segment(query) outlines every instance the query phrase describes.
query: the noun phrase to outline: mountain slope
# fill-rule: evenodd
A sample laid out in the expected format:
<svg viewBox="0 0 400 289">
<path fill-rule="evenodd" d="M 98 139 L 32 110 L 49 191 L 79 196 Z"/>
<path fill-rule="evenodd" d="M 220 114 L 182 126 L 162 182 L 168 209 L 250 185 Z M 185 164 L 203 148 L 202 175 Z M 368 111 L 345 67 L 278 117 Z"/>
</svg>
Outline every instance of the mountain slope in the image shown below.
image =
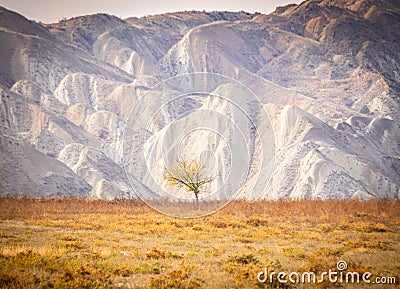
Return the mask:
<svg viewBox="0 0 400 289">
<path fill-rule="evenodd" d="M 5 86 L 10 87 L 19 80 L 26 79 L 39 84 L 43 89 L 47 89 L 53 91 L 65 75 L 72 72 L 79 71 L 96 74 L 106 75 L 115 79 L 123 81 L 130 81 L 129 76 L 125 74 L 117 68 L 104 64 L 84 51 L 60 41 L 42 26 L 19 15 L 3 8 L 0 8 L 0 47 L 2 62 L 0 70 L 0 82 Z"/>
<path fill-rule="evenodd" d="M 139 148 L 132 148 L 132 160 L 141 160 L 155 166 L 150 169 L 160 176 L 163 169 L 163 147 L 180 142 L 193 157 L 209 149 L 209 156 L 214 155 L 222 174 L 230 174 L 228 151 L 237 145 L 237 136 L 221 123 L 215 123 L 215 127 L 226 139 L 225 143 L 217 143 L 215 138 L 203 132 L 192 132 L 189 127 L 205 125 L 212 117 L 188 121 L 202 110 L 213 111 L 243 126 L 248 124 L 247 120 L 232 113 L 239 105 L 262 132 L 267 127 L 257 116 L 259 106 L 267 111 L 274 130 L 276 159 L 271 181 L 262 198 L 400 198 L 400 50 L 400 8 L 396 0 L 307 0 L 300 4 L 280 7 L 268 15 L 239 12 L 181 12 L 137 18 L 120 19 L 114 16 L 99 14 L 78 17 L 43 26 L 4 8 L 0 8 L 0 70 L 2 143 L 0 153 L 7 162 L 1 170 L 2 182 L 1 194 L 46 195 L 79 195 L 106 198 L 136 197 L 138 191 L 143 191 L 146 198 L 158 198 L 144 183 L 146 181 L 125 176 L 123 153 L 123 141 L 125 129 L 130 133 L 130 114 L 133 107 L 147 96 L 148 101 L 143 108 L 142 113 L 154 113 L 150 127 L 146 127 L 149 137 L 144 155 L 134 155 Z M 194 72 L 210 72 L 225 75 L 249 88 L 258 97 L 259 103 L 248 103 L 244 100 L 227 103 L 209 96 L 188 95 L 184 102 L 164 103 L 167 96 L 185 90 L 191 82 L 156 93 L 152 89 L 163 80 L 177 75 Z M 247 139 L 253 168 L 258 168 L 264 154 L 253 140 L 253 126 L 241 130 Z M 250 191 L 255 186 L 257 176 L 267 177 L 267 171 L 257 172 L 252 170 L 238 197 L 254 199 Z M 212 90 L 216 94 L 229 91 L 228 95 L 235 95 L 235 90 L 222 86 Z M 206 188 L 211 192 L 227 179 L 225 175 Z M 205 75 L 201 80 L 206 88 L 216 84 Z M 184 139 L 176 139 L 181 131 L 191 131 Z M 26 173 L 39 167 L 38 174 Z M 35 160 L 49 164 L 40 167 Z M 133 125 L 141 123 L 139 118 L 133 120 Z M 20 185 L 15 183 L 18 178 L 25 181 Z M 161 114 L 158 108 L 169 108 Z"/>
<path fill-rule="evenodd" d="M 40 152 L 20 139 L 18 135 L 14 134 L 1 125 L 0 127 L 0 164 L 1 168 L 0 181 L 0 196 L 34 196 L 38 197 L 47 196 L 60 196 L 87 197 L 92 187 L 66 166 L 53 158 L 45 155 Z"/>
</svg>

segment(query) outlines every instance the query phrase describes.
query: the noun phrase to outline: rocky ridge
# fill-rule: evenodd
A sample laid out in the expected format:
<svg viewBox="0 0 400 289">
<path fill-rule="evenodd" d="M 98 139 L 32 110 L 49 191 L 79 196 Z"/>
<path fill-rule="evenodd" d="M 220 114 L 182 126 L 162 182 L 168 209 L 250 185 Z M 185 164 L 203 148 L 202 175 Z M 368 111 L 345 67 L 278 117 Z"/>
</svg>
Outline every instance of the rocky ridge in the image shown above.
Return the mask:
<svg viewBox="0 0 400 289">
<path fill-rule="evenodd" d="M 182 12 L 138 18 L 121 19 L 103 14 L 84 16 L 45 25 L 29 20 L 13 12 L 0 7 L 0 67 L 1 183 L 0 194 L 42 196 L 55 195 L 90 196 L 109 199 L 135 197 L 124 171 L 122 155 L 123 136 L 132 106 L 152 87 L 163 79 L 183 73 L 207 71 L 226 75 L 243 83 L 258 96 L 269 115 L 275 132 L 276 158 L 274 174 L 263 198 L 399 198 L 400 188 L 400 89 L 400 55 L 398 47 L 400 40 L 400 9 L 395 0 L 331 0 L 313 1 L 309 0 L 297 5 L 280 6 L 270 15 L 226 12 Z M 162 140 L 164 119 L 154 127 L 152 142 L 156 144 Z M 197 139 L 187 144 L 195 150 L 207 148 L 212 139 L 200 143 Z M 160 159 L 159 152 L 155 149 L 145 157 Z M 136 190 L 143 188 L 137 179 L 133 185 Z M 208 100 L 204 100 L 195 107 L 205 107 Z M 238 197 L 249 197 L 244 189 Z M 255 148 L 252 157 L 261 158 Z M 149 191 L 148 198 L 154 197 Z"/>
</svg>

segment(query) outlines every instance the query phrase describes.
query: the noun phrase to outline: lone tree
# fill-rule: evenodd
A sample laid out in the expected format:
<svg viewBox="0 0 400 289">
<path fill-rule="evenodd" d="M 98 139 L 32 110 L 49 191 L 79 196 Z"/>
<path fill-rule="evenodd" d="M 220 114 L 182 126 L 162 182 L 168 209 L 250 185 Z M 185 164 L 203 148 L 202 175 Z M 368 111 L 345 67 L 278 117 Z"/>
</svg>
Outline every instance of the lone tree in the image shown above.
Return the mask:
<svg viewBox="0 0 400 289">
<path fill-rule="evenodd" d="M 189 161 L 184 156 L 180 156 L 177 161 L 177 165 L 171 168 L 164 168 L 164 178 L 170 186 L 177 186 L 181 188 L 185 188 L 189 192 L 193 192 L 196 198 L 196 201 L 198 201 L 198 195 L 200 194 L 200 190 L 205 184 L 209 183 L 214 180 L 216 176 L 207 176 L 206 168 L 200 160 L 196 159 Z"/>
</svg>

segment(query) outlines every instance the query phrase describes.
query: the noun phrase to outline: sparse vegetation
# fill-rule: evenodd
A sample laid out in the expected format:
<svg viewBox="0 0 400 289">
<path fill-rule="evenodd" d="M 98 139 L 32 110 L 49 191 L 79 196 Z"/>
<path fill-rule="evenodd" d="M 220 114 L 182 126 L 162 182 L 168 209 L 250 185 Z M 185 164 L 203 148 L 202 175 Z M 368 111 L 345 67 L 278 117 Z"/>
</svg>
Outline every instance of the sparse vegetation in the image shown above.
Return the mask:
<svg viewBox="0 0 400 289">
<path fill-rule="evenodd" d="M 320 272 L 335 267 L 338 260 L 346 260 L 350 269 L 362 272 L 368 271 L 376 275 L 394 276 L 400 281 L 400 203 L 396 201 L 295 201 L 257 202 L 235 201 L 213 215 L 196 219 L 181 219 L 169 217 L 155 212 L 140 201 L 132 200 L 109 201 L 78 199 L 28 199 L 2 198 L 0 202 L 0 288 L 230 288 L 277 288 L 278 284 L 259 284 L 256 279 L 257 274 L 267 266 L 275 270 L 292 271 L 313 270 Z M 347 284 L 344 288 L 372 288 L 371 284 Z M 337 284 L 324 283 L 318 284 L 318 288 L 336 288 Z M 285 288 L 316 288 L 298 284 L 291 287 L 289 283 Z M 398 288 L 399 284 L 393 285 L 386 284 L 383 288 Z"/>
<path fill-rule="evenodd" d="M 176 186 L 187 189 L 185 191 L 192 192 L 195 196 L 196 200 L 198 200 L 198 196 L 202 187 L 207 184 L 211 182 L 215 179 L 215 176 L 209 175 L 207 173 L 205 165 L 198 159 L 194 159 L 189 161 L 186 156 L 180 156 L 177 161 L 177 164 L 171 168 L 166 167 L 164 173 L 164 177 L 167 182 L 169 186 Z"/>
</svg>

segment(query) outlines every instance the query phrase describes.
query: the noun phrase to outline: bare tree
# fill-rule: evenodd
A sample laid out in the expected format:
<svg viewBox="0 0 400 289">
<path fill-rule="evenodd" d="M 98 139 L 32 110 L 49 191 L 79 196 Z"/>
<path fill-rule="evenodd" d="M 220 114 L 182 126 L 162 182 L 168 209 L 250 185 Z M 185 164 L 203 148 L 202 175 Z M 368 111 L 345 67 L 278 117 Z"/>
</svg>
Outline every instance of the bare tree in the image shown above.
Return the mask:
<svg viewBox="0 0 400 289">
<path fill-rule="evenodd" d="M 195 196 L 198 202 L 198 195 L 200 194 L 200 190 L 204 185 L 213 181 L 216 176 L 208 176 L 207 172 L 206 167 L 199 159 L 195 159 L 190 161 L 184 156 L 180 156 L 177 161 L 177 165 L 171 168 L 164 168 L 164 178 L 170 186 L 177 186 L 181 188 L 185 188 L 189 192 L 193 192 Z"/>
</svg>

